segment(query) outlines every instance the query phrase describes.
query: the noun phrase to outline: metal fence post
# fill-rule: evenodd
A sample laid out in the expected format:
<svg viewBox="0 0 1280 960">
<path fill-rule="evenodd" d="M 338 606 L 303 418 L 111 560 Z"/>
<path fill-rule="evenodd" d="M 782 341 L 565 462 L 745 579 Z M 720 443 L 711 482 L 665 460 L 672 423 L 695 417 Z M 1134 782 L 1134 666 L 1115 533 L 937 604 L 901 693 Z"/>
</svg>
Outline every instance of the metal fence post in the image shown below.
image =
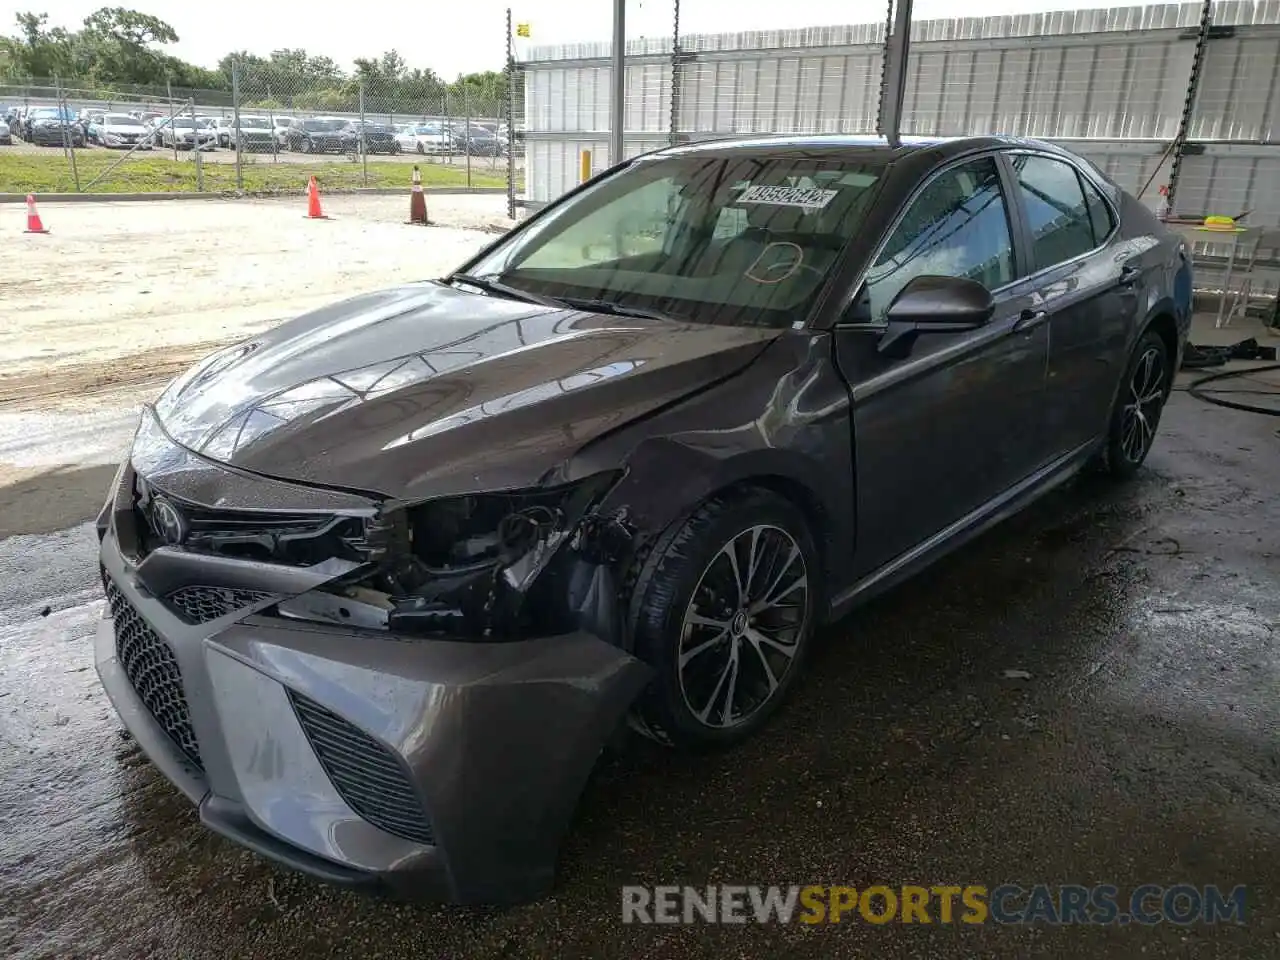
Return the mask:
<svg viewBox="0 0 1280 960">
<path fill-rule="evenodd" d="M 238 59 L 232 58 L 231 65 L 232 97 L 233 117 L 233 130 L 235 137 L 236 163 L 236 180 L 238 192 L 243 192 L 244 188 L 242 161 L 242 147 L 240 137 L 240 100 Z"/>
<path fill-rule="evenodd" d="M 612 50 L 610 155 L 609 162 L 611 166 L 621 163 L 625 154 L 625 123 L 626 119 L 625 102 L 626 80 L 626 29 L 625 24 L 626 0 L 614 0 L 613 11 L 613 37 Z"/>
<path fill-rule="evenodd" d="M 365 132 L 365 82 L 362 77 L 358 87 L 359 101 L 360 129 L 359 146 L 362 159 L 362 182 L 364 187 L 368 188 L 367 153 L 367 146 Z"/>
<path fill-rule="evenodd" d="M 507 59 L 506 70 L 507 82 L 505 111 L 506 116 L 508 143 L 507 154 L 508 180 L 507 185 L 508 217 L 514 220 L 517 214 L 516 201 L 516 173 L 515 154 L 516 142 L 514 122 L 515 102 L 515 67 L 512 12 L 510 6 L 506 10 L 506 49 Z"/>
<path fill-rule="evenodd" d="M 1203 0 L 1200 18 L 1196 35 L 1196 46 L 1189 74 L 1183 107 L 1172 144 L 1173 160 L 1165 199 L 1169 216 L 1173 215 L 1186 147 L 1187 139 L 1193 122 L 1198 92 L 1203 70 L 1207 44 L 1210 37 L 1212 25 L 1212 0 Z"/>
<path fill-rule="evenodd" d="M 471 113 L 468 95 L 464 86 L 463 93 L 464 131 L 464 141 L 466 152 L 466 184 L 469 189 L 472 185 L 472 145 L 470 137 L 470 132 Z"/>
<path fill-rule="evenodd" d="M 680 0 L 673 0 L 673 24 L 671 66 L 670 124 L 669 143 L 674 146 L 678 143 L 680 123 L 681 84 L 682 80 L 680 40 Z"/>
<path fill-rule="evenodd" d="M 59 79 L 55 76 L 55 101 L 60 115 L 59 119 L 64 147 L 64 158 L 68 160 L 77 193 L 81 192 L 77 163 L 74 148 L 74 137 L 66 120 L 71 110 L 62 92 Z"/>
<path fill-rule="evenodd" d="M 178 160 L 178 147 L 175 123 L 176 117 L 174 102 L 172 91 L 171 82 L 166 81 L 166 87 L 170 114 L 169 127 L 173 143 L 173 158 L 175 162 Z"/>
<path fill-rule="evenodd" d="M 200 193 L 204 192 L 202 157 L 203 151 L 201 145 L 200 129 L 196 117 L 195 98 L 193 97 L 189 100 L 193 131 L 193 145 L 197 184 L 196 189 Z"/>
<path fill-rule="evenodd" d="M 882 74 L 879 133 L 895 146 L 900 142 L 905 98 L 907 61 L 909 55 L 912 0 L 896 0 L 896 12 L 887 21 Z M 890 1 L 890 11 L 894 10 L 893 0 Z"/>
</svg>

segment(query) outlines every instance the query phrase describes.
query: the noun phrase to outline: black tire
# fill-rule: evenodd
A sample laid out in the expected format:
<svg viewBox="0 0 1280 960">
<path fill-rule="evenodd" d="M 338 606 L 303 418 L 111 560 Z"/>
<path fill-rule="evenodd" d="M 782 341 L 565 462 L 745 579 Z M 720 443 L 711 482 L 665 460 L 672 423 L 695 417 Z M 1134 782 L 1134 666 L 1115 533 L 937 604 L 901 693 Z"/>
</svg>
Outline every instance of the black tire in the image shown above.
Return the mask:
<svg viewBox="0 0 1280 960">
<path fill-rule="evenodd" d="M 309 138 L 303 138 L 300 142 L 299 148 L 301 153 L 308 154 L 313 153 L 313 145 Z"/>
<path fill-rule="evenodd" d="M 765 489 L 750 489 L 730 497 L 715 497 L 701 505 L 688 519 L 674 523 L 655 543 L 637 575 L 629 609 L 634 654 L 655 669 L 655 677 L 633 710 L 632 726 L 662 744 L 682 749 L 726 748 L 753 735 L 782 703 L 800 671 L 818 618 L 821 577 L 818 554 L 804 515 L 791 502 Z M 761 544 L 760 562 L 773 556 L 770 567 L 759 566 L 746 603 L 720 593 L 732 593 L 734 566 L 725 554 L 726 549 L 751 550 Z M 758 603 L 771 586 L 788 595 L 787 602 L 747 616 L 753 599 Z M 731 677 L 734 696 L 740 682 L 745 683 L 741 716 L 736 718 L 724 707 Z M 704 624 L 687 624 L 694 610 L 715 612 L 718 619 Z M 804 592 L 787 586 L 804 575 Z M 705 705 L 700 718 L 691 701 Z M 767 530 L 752 540 L 752 531 Z M 688 658 L 682 669 L 681 653 Z"/>
<path fill-rule="evenodd" d="M 1101 465 L 1112 477 L 1123 480 L 1133 476 L 1145 460 L 1154 441 L 1159 421 L 1172 384 L 1171 358 L 1163 337 L 1149 329 L 1139 340 L 1126 367 L 1111 415 Z"/>
</svg>

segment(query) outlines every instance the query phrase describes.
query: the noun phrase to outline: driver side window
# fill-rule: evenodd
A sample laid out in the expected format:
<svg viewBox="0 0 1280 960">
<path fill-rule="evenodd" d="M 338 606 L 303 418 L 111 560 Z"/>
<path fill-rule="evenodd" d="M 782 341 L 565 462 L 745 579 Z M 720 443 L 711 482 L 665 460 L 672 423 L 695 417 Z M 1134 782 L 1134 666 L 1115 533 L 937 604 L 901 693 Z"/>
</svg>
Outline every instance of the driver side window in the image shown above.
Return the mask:
<svg viewBox="0 0 1280 960">
<path fill-rule="evenodd" d="M 522 269 L 569 269 L 594 266 L 621 259 L 661 252 L 669 226 L 678 213 L 680 200 L 676 184 L 670 177 L 663 177 L 622 195 L 592 212 L 537 249 L 519 264 Z"/>
<path fill-rule="evenodd" d="M 1015 280 L 1012 238 L 1008 213 L 994 157 L 984 157 L 951 168 L 934 178 L 913 200 L 866 278 L 864 293 L 872 322 L 883 323 L 889 305 L 911 279 L 925 274 L 974 279 L 992 290 Z"/>
</svg>

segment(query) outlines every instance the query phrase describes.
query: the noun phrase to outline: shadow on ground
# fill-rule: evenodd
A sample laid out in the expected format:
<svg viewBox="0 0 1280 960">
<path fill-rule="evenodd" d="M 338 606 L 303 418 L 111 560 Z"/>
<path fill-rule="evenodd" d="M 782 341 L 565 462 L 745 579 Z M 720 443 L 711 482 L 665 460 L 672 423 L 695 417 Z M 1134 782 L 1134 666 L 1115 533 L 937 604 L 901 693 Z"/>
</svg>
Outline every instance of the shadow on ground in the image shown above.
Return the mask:
<svg viewBox="0 0 1280 960">
<path fill-rule="evenodd" d="M 118 465 L 95 465 L 52 469 L 30 469 L 4 468 L 0 473 L 0 539 L 22 535 L 44 533 L 65 529 L 96 515 L 103 504 Z"/>
</svg>

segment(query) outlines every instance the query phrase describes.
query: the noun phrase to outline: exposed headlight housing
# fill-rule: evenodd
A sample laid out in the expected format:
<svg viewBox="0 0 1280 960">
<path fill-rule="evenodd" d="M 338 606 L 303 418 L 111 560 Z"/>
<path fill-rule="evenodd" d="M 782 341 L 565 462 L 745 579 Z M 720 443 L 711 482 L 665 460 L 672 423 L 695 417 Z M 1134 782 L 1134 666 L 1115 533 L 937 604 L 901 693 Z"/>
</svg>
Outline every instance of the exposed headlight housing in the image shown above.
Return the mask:
<svg viewBox="0 0 1280 960">
<path fill-rule="evenodd" d="M 585 547 L 579 541 L 596 507 L 621 478 L 622 471 L 610 471 L 567 485 L 449 497 L 390 509 L 366 527 L 366 547 L 378 570 L 361 584 L 385 594 L 388 606 L 387 625 L 391 631 L 417 635 L 498 640 L 526 636 L 538 630 L 537 624 L 553 622 L 565 613 L 554 588 L 544 582 L 544 574 L 564 556 L 566 546 Z"/>
</svg>

